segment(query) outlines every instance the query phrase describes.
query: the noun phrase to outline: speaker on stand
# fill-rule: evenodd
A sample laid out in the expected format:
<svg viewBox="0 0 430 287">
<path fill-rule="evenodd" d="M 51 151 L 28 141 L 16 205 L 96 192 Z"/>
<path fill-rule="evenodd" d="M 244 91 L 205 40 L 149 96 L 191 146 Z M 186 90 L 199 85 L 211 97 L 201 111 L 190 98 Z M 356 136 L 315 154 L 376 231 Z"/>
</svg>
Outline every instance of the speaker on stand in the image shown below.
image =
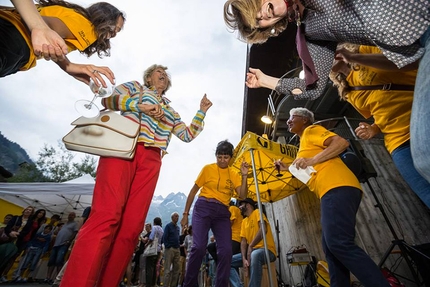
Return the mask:
<svg viewBox="0 0 430 287">
<path fill-rule="evenodd" d="M 360 143 L 356 140 L 348 140 L 350 144 L 347 150 L 339 155 L 344 162 L 357 177 L 361 183 L 366 183 L 376 203 L 374 206 L 379 209 L 392 235 L 393 240 L 381 259 L 378 265 L 381 268 L 396 246 L 400 251 L 400 255 L 405 261 L 411 273 L 413 280 L 397 274 L 396 275 L 412 282 L 418 287 L 423 286 L 430 287 L 430 283 L 427 279 L 421 282 L 420 278 L 428 278 L 427 274 L 420 274 L 419 270 L 425 270 L 419 266 L 418 267 L 419 262 L 426 262 L 426 264 L 430 264 L 430 257 L 414 247 L 406 243 L 404 239 L 399 237 L 393 227 L 378 197 L 369 180 L 369 178 L 377 178 L 377 173 L 370 160 L 366 157 L 363 149 Z"/>
</svg>

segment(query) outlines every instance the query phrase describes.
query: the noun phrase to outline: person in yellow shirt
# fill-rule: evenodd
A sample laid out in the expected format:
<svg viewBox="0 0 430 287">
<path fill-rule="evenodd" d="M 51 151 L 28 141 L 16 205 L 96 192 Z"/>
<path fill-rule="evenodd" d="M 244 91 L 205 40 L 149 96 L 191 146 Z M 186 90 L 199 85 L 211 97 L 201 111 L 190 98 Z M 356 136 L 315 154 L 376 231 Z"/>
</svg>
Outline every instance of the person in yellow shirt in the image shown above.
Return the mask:
<svg viewBox="0 0 430 287">
<path fill-rule="evenodd" d="M 217 259 L 216 278 L 215 287 L 227 287 L 232 257 L 231 241 L 232 237 L 230 218 L 229 204 L 232 197 L 246 198 L 248 190 L 247 183 L 247 178 L 249 167 L 248 163 L 242 162 L 239 173 L 228 166 L 233 154 L 234 146 L 226 140 L 218 143 L 215 154 L 216 156 L 216 163 L 209 164 L 203 167 L 188 196 L 181 222 L 182 227 L 188 226 L 188 217 L 191 206 L 198 191 L 200 190 L 199 195 L 194 207 L 192 216 L 193 232 L 193 242 L 185 276 L 183 287 L 193 287 L 198 285 L 198 274 L 203 258 L 205 255 L 209 229 L 211 229 L 216 239 L 217 245 Z"/>
<path fill-rule="evenodd" d="M 63 38 L 58 33 L 51 29 L 43 19 L 36 8 L 32 0 L 11 0 L 12 3 L 25 22 L 31 34 L 31 40 L 35 55 L 38 56 L 44 57 L 45 59 L 62 60 L 68 52 L 67 46 Z"/>
<path fill-rule="evenodd" d="M 270 225 L 265 215 L 263 214 L 264 225 L 262 230 L 261 225 L 260 211 L 256 208 L 256 204 L 253 199 L 247 198 L 239 201 L 239 207 L 243 216 L 245 217 L 242 222 L 240 234 L 241 240 L 241 253 L 233 255 L 230 273 L 230 283 L 232 287 L 238 287 L 242 286 L 237 270 L 240 267 L 244 267 L 245 272 L 250 272 L 249 287 L 260 287 L 262 279 L 262 266 L 266 263 L 265 250 L 263 236 L 263 232 L 265 232 L 266 239 L 269 255 L 270 262 L 274 262 L 276 259 L 276 249 L 274 240 Z"/>
<path fill-rule="evenodd" d="M 338 89 L 341 100 L 346 100 L 365 118 L 373 117 L 374 123 L 370 125 L 364 122 L 359 123 L 355 131 L 357 136 L 364 140 L 368 140 L 383 132 L 385 145 L 393 160 L 399 172 L 410 187 L 430 209 L 430 183 L 418 172 L 413 164 L 410 143 L 410 123 L 414 89 L 417 70 L 391 70 L 388 65 L 385 70 L 375 65 L 373 55 L 382 54 L 378 47 L 349 44 L 341 44 L 339 49 L 330 74 L 330 78 Z"/>
<path fill-rule="evenodd" d="M 37 10 L 47 26 L 64 39 L 68 52 L 78 50 L 88 57 L 96 53 L 99 57 L 110 56 L 110 39 L 123 29 L 125 18 L 123 13 L 111 4 L 104 2 L 100 2 L 93 4 L 87 8 L 61 0 L 38 0 Z M 88 84 L 91 79 L 98 85 L 107 86 L 100 74 L 104 75 L 114 84 L 114 73 L 107 67 L 102 67 L 89 64 L 78 64 L 70 62 L 59 49 L 56 53 L 54 47 L 46 46 L 40 50 L 40 46 L 33 47 L 33 33 L 34 23 L 29 27 L 27 23 L 31 17 L 27 14 L 35 8 L 29 9 L 28 4 L 22 7 L 22 3 L 17 4 L 18 10 L 7 7 L 0 7 L 0 29 L 2 33 L 2 40 L 0 44 L 0 78 L 32 68 L 36 65 L 36 60 L 42 56 L 47 60 L 53 59 L 61 69 L 78 80 Z"/>
<path fill-rule="evenodd" d="M 307 183 L 308 188 L 317 195 L 321 202 L 322 246 L 329 266 L 331 286 L 343 287 L 350 286 L 350 271 L 365 286 L 389 287 L 390 286 L 373 260 L 354 242 L 355 234 L 356 215 L 362 198 L 362 191 L 359 181 L 353 173 L 343 162 L 338 155 L 350 145 L 347 140 L 319 125 L 313 125 L 314 119 L 314 114 L 306 108 L 295 108 L 290 110 L 290 117 L 287 122 L 289 131 L 300 137 L 300 147 L 296 158 L 292 164 L 299 169 L 304 169 L 311 166 L 316 170 Z M 279 164 L 281 170 L 288 170 L 288 165 L 279 161 L 274 164 Z"/>
</svg>

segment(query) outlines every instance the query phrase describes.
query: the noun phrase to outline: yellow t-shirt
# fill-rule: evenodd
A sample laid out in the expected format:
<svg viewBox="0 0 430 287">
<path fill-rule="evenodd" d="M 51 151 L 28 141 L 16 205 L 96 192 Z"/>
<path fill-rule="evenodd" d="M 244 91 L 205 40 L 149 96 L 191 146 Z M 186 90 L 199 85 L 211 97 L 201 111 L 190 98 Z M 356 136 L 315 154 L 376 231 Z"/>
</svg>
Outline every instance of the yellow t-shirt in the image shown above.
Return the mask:
<svg viewBox="0 0 430 287">
<path fill-rule="evenodd" d="M 224 169 L 217 167 L 219 166 L 215 163 L 204 166 L 195 182 L 198 187 L 201 188 L 200 192 L 199 197 L 202 196 L 208 198 L 213 198 L 228 206 L 232 197 L 238 197 L 235 189 L 241 185 L 242 181 L 241 177 L 237 171 L 235 171 L 229 167 Z"/>
<path fill-rule="evenodd" d="M 230 205 L 229 210 L 231 214 L 230 219 L 231 223 L 233 221 L 232 226 L 231 224 L 232 234 L 232 240 L 238 242 L 242 241 L 241 240 L 240 232 L 243 219 L 243 217 L 241 214 L 240 209 L 236 206 L 231 206 Z"/>
<path fill-rule="evenodd" d="M 324 162 L 314 165 L 314 167 L 317 172 L 313 173 L 307 185 L 311 191 L 315 193 L 320 198 L 331 189 L 343 186 L 350 186 L 359 188 L 361 191 L 361 186 L 357 178 L 338 156 Z M 324 142 L 327 139 L 336 135 L 336 134 L 319 125 L 311 125 L 305 129 L 300 139 L 300 145 L 297 157 L 304 158 L 310 158 L 321 152 L 325 149 Z"/>
<path fill-rule="evenodd" d="M 356 110 L 366 118 L 373 116 L 375 123 L 384 135 L 385 146 L 390 153 L 410 138 L 410 119 L 413 96 L 413 91 L 404 91 L 392 90 L 388 91 L 382 90 L 361 90 L 359 91 L 352 91 L 348 93 L 348 100 Z M 417 70 L 405 72 L 395 71 L 383 71 L 375 68 L 364 66 L 360 66 L 358 71 L 352 70 L 348 76 L 347 81 L 350 86 L 358 86 L 379 85 L 389 83 L 407 85 L 414 85 L 417 73 Z M 365 54 L 372 54 L 381 53 L 377 47 L 365 46 L 360 46 L 359 52 Z"/>
<path fill-rule="evenodd" d="M 97 36 L 94 30 L 92 23 L 82 15 L 76 12 L 73 9 L 55 5 L 54 6 L 38 7 L 39 12 L 42 16 L 55 17 L 60 19 L 69 29 L 76 38 L 77 39 L 72 39 L 66 38 L 64 39 L 68 47 L 69 52 L 77 49 L 81 51 L 85 50 L 89 46 L 97 40 Z M 35 66 L 37 58 L 36 58 L 31 42 L 31 36 L 27 27 L 18 12 L 14 9 L 7 9 L 3 10 L 0 10 L 0 17 L 3 18 L 13 24 L 21 34 L 27 43 L 30 49 L 30 57 L 28 62 L 19 70 L 27 70 Z"/>
<path fill-rule="evenodd" d="M 252 242 L 258 231 L 260 227 L 260 213 L 258 209 L 255 209 L 249 217 L 244 218 L 242 222 L 240 236 L 246 239 L 248 244 Z M 266 224 L 267 231 L 266 236 L 267 243 L 268 249 L 272 252 L 277 256 L 275 244 L 270 225 L 267 219 L 263 213 L 263 218 Z M 257 243 L 254 247 L 255 249 L 260 248 L 264 248 L 264 239 Z"/>
</svg>

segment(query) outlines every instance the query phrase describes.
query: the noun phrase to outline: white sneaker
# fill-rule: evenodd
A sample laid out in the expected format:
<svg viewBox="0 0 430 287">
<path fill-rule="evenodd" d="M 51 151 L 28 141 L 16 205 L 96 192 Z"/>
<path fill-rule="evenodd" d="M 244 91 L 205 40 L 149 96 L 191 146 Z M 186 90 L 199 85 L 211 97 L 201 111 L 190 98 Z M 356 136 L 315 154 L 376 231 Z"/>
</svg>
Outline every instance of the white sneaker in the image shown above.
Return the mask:
<svg viewBox="0 0 430 287">
<path fill-rule="evenodd" d="M 7 278 L 4 276 L 3 275 L 0 279 L 1 284 L 2 283 L 4 283 L 8 282 Z"/>
</svg>

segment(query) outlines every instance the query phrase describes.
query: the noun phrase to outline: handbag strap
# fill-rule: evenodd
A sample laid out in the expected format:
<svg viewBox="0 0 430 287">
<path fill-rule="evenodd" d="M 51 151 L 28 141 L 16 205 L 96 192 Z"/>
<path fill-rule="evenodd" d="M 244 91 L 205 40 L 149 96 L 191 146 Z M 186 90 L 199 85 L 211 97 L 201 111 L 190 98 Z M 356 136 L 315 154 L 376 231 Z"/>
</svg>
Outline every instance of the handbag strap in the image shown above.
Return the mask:
<svg viewBox="0 0 430 287">
<path fill-rule="evenodd" d="M 138 104 L 141 104 L 142 102 L 143 91 L 143 87 L 141 84 L 140 88 L 139 99 Z M 139 112 L 139 124 L 141 124 L 141 120 L 142 112 Z"/>
<path fill-rule="evenodd" d="M 395 90 L 410 91 L 414 91 L 414 85 L 402 85 L 389 83 L 387 84 L 381 85 L 361 86 L 356 86 L 350 87 L 350 90 Z"/>
</svg>

